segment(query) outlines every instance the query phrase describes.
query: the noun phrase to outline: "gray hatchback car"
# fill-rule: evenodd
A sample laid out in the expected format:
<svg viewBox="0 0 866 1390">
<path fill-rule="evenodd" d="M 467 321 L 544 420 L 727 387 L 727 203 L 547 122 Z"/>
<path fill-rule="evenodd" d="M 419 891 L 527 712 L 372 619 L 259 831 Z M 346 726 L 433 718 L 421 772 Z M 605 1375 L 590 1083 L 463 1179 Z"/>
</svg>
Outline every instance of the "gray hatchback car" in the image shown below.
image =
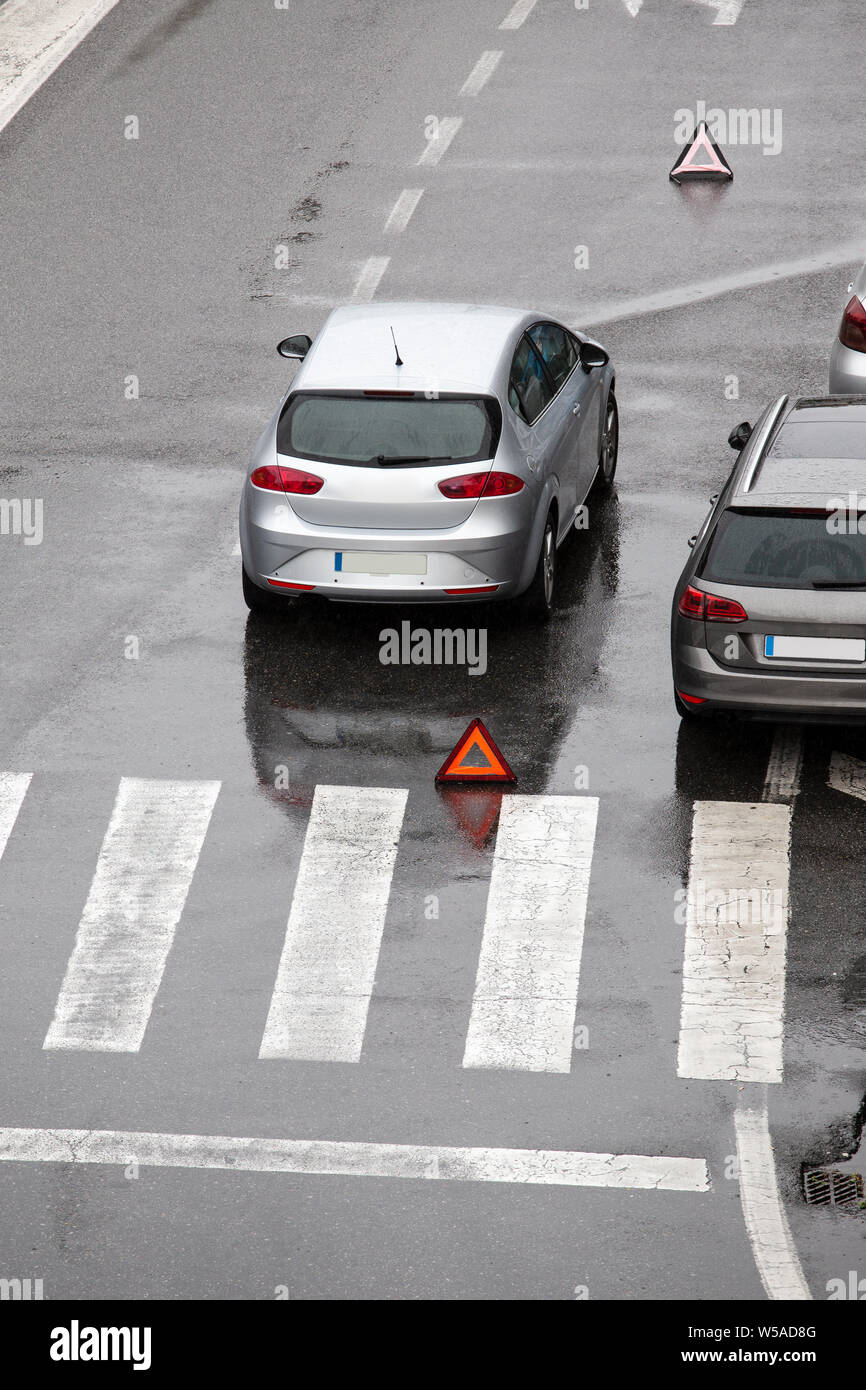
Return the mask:
<svg viewBox="0 0 866 1390">
<path fill-rule="evenodd" d="M 676 709 L 683 718 L 696 719 L 723 712 L 774 719 L 857 720 L 866 717 L 866 397 L 828 397 L 793 401 L 784 395 L 769 406 L 753 429 L 745 422 L 732 432 L 729 442 L 739 451 L 738 461 L 692 544 L 692 553 L 675 589 L 672 617 L 672 661 Z"/>
</svg>

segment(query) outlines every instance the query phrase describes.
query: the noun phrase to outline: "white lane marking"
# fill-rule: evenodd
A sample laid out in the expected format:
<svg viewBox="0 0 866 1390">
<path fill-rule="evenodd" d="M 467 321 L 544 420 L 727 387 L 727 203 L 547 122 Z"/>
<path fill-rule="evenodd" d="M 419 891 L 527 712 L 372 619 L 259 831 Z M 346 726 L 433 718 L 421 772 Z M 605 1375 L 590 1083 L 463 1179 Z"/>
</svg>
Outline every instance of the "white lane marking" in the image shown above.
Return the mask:
<svg viewBox="0 0 866 1390">
<path fill-rule="evenodd" d="M 168 781 L 122 778 L 52 1020 L 42 1047 L 49 1049 L 136 1052 L 140 1048 L 220 786 L 219 781 Z"/>
<path fill-rule="evenodd" d="M 4 1128 L 0 1130 L 0 1161 L 126 1165 L 133 1156 L 140 1165 L 237 1171 L 492 1182 L 676 1191 L 697 1193 L 711 1190 L 706 1160 L 698 1158 L 544 1150 L 395 1144 L 364 1142 L 297 1140 L 105 1130 L 70 1129 Z"/>
<path fill-rule="evenodd" d="M 484 51 L 460 90 L 460 95 L 473 96 L 478 94 L 492 75 L 502 58 L 502 51 Z"/>
<path fill-rule="evenodd" d="M 31 781 L 32 774 L 19 774 L 4 772 L 0 774 L 0 857 L 4 853 L 8 839 L 16 820 L 22 803 Z"/>
<path fill-rule="evenodd" d="M 365 263 L 358 278 L 352 297 L 352 303 L 366 303 L 372 299 L 388 265 L 390 257 L 374 257 L 369 258 Z"/>
<path fill-rule="evenodd" d="M 571 306 L 570 315 L 582 323 L 595 325 L 688 306 L 754 287 L 854 263 L 862 264 L 864 257 L 864 244 L 851 242 L 807 256 L 741 271 L 728 275 L 616 303 Z"/>
<path fill-rule="evenodd" d="M 775 1300 L 810 1300 L 811 1296 L 788 1225 L 779 1191 L 766 1107 L 755 1108 L 743 1105 L 735 1112 L 735 1123 L 740 1193 L 745 1222 L 758 1271 L 768 1298 Z"/>
<path fill-rule="evenodd" d="M 242 553 L 240 540 L 241 539 L 237 538 L 234 543 L 231 553 L 233 557 L 240 557 Z"/>
<path fill-rule="evenodd" d="M 681 1020 L 677 1072 L 680 1077 L 768 1082 L 781 1082 L 791 808 L 786 805 L 706 801 L 695 802 L 686 906 L 686 927 Z"/>
<path fill-rule="evenodd" d="M 628 12 L 632 17 L 636 17 L 642 8 L 643 0 L 622 0 Z"/>
<path fill-rule="evenodd" d="M 586 909 L 598 809 L 598 797 L 523 795 L 503 798 L 493 863 L 485 922 L 463 1066 L 568 1073 L 571 1067 L 574 1024 Z"/>
<path fill-rule="evenodd" d="M 384 232 L 401 232 L 405 229 L 423 194 L 424 190 L 415 188 L 406 188 L 400 194 L 385 223 Z"/>
<path fill-rule="evenodd" d="M 793 803 L 799 791 L 803 752 L 802 732 L 797 726 L 779 725 L 776 729 L 769 759 L 762 797 L 765 802 Z"/>
<path fill-rule="evenodd" d="M 716 10 L 716 14 L 713 20 L 713 25 L 735 25 L 746 0 L 693 0 L 695 2 Z"/>
<path fill-rule="evenodd" d="M 454 138 L 462 124 L 463 117 L 443 117 L 437 123 L 436 134 L 429 140 L 425 150 L 418 160 L 416 164 L 426 166 L 438 164 Z"/>
<path fill-rule="evenodd" d="M 402 789 L 328 786 L 316 787 L 277 977 L 259 1055 L 263 1058 L 285 1058 L 359 1062 L 387 908 L 393 871 L 408 792 Z"/>
<path fill-rule="evenodd" d="M 535 7 L 536 0 L 516 0 L 510 11 L 499 26 L 499 30 L 516 30 L 521 26 Z"/>
<path fill-rule="evenodd" d="M 828 784 L 831 788 L 866 801 L 866 763 L 858 759 L 839 752 L 833 752 L 828 775 Z"/>
<path fill-rule="evenodd" d="M 55 0 L 49 4 L 33 4 L 32 0 L 11 0 L 0 8 L 0 132 L 4 129 L 30 98 L 106 14 L 114 8 L 118 0 Z"/>
</svg>

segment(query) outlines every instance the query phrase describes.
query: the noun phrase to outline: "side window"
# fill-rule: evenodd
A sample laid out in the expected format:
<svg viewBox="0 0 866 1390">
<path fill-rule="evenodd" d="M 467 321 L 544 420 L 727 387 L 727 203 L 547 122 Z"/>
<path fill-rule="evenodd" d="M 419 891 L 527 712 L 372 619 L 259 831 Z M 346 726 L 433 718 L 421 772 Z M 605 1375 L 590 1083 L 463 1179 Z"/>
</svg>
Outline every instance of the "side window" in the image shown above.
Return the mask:
<svg viewBox="0 0 866 1390">
<path fill-rule="evenodd" d="M 529 331 L 529 336 L 539 352 L 553 380 L 555 389 L 558 391 L 572 371 L 577 361 L 577 353 L 571 336 L 561 326 L 548 322 L 543 322 L 532 327 Z"/>
<path fill-rule="evenodd" d="M 512 362 L 508 394 L 509 404 L 529 425 L 533 422 L 549 402 L 552 396 L 551 388 L 542 364 L 525 335 L 519 344 Z"/>
</svg>

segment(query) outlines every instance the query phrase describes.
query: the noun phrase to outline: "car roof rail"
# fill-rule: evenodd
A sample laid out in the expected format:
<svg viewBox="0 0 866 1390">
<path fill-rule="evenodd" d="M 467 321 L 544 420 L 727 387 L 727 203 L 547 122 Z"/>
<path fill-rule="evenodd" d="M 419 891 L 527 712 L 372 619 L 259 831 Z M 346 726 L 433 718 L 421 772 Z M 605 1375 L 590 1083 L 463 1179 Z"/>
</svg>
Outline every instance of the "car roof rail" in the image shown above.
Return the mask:
<svg viewBox="0 0 866 1390">
<path fill-rule="evenodd" d="M 775 402 L 759 432 L 754 432 L 747 445 L 752 456 L 737 489 L 741 493 L 748 493 L 753 486 L 760 467 L 764 460 L 766 446 L 789 400 L 788 394 L 784 394 Z"/>
</svg>

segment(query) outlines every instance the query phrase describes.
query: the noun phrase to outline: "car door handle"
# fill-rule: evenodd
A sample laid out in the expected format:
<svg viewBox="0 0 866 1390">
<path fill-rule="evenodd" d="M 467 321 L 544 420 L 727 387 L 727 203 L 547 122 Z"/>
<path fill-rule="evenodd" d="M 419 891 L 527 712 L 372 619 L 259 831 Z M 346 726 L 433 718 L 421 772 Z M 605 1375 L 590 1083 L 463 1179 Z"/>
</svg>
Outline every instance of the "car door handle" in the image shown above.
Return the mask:
<svg viewBox="0 0 866 1390">
<path fill-rule="evenodd" d="M 581 414 L 581 406 L 580 402 L 576 402 L 572 407 L 572 414 L 576 416 Z"/>
</svg>

